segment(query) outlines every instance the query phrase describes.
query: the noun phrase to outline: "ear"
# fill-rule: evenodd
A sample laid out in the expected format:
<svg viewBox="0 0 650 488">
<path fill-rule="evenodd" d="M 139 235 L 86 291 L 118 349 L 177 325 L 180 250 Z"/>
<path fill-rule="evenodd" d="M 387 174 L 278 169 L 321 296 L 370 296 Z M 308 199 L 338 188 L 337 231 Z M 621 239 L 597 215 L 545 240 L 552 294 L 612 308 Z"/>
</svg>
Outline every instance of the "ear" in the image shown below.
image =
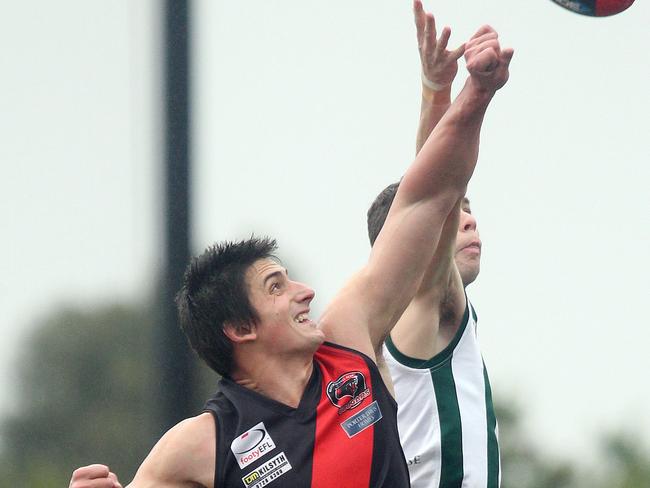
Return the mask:
<svg viewBox="0 0 650 488">
<path fill-rule="evenodd" d="M 256 325 L 248 323 L 237 326 L 228 322 L 224 324 L 223 330 L 225 335 L 235 344 L 239 343 L 243 343 L 255 340 L 257 338 Z"/>
</svg>

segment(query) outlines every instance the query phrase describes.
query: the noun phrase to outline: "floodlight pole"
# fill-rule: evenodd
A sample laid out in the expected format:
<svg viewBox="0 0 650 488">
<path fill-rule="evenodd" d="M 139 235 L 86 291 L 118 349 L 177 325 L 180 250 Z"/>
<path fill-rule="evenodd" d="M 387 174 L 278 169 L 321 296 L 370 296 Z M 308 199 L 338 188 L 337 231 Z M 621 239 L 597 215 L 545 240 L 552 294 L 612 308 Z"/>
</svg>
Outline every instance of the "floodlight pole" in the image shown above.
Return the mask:
<svg viewBox="0 0 650 488">
<path fill-rule="evenodd" d="M 164 197 L 165 225 L 165 268 L 162 287 L 161 308 L 160 341 L 158 351 L 160 415 L 161 427 L 166 430 L 181 420 L 194 414 L 197 406 L 193 405 L 194 387 L 193 357 L 187 342 L 178 325 L 174 297 L 180 286 L 184 270 L 190 258 L 190 114 L 190 0 L 164 0 L 164 101 L 165 193 Z"/>
</svg>

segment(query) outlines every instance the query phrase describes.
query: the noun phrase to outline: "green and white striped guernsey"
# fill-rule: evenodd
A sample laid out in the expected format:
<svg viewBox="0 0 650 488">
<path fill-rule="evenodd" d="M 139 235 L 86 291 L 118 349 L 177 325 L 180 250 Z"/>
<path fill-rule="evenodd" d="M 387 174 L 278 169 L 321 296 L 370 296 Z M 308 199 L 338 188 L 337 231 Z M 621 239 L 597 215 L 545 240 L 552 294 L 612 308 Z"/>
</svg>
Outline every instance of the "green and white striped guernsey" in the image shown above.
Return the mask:
<svg viewBox="0 0 650 488">
<path fill-rule="evenodd" d="M 460 327 L 450 344 L 442 351 L 427 361 L 411 358 L 399 352 L 389 337 L 384 346 L 384 356 L 393 379 L 398 409 L 398 425 L 401 443 L 407 460 L 412 488 L 497 488 L 500 484 L 500 466 L 496 420 L 494 412 L 488 375 L 481 355 L 477 338 L 477 319 L 475 311 L 468 300 Z"/>
</svg>

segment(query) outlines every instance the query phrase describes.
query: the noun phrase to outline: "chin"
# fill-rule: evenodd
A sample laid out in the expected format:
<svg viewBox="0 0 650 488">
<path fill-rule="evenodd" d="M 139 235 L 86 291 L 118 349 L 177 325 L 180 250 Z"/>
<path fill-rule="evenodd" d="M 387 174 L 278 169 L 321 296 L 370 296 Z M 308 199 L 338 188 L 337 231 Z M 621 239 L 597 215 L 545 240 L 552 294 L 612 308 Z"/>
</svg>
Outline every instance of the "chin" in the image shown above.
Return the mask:
<svg viewBox="0 0 650 488">
<path fill-rule="evenodd" d="M 323 332 L 318 329 L 314 329 L 314 332 L 310 334 L 306 337 L 304 337 L 304 348 L 309 349 L 314 351 L 325 341 L 325 337 Z"/>
<path fill-rule="evenodd" d="M 315 334 L 314 335 L 314 342 L 319 346 L 326 340 L 325 335 L 323 331 L 319 329 L 314 329 L 319 333 Z"/>
<path fill-rule="evenodd" d="M 474 266 L 465 266 L 460 269 L 459 270 L 464 287 L 468 286 L 476 280 L 480 271 L 480 265 L 476 265 Z"/>
</svg>

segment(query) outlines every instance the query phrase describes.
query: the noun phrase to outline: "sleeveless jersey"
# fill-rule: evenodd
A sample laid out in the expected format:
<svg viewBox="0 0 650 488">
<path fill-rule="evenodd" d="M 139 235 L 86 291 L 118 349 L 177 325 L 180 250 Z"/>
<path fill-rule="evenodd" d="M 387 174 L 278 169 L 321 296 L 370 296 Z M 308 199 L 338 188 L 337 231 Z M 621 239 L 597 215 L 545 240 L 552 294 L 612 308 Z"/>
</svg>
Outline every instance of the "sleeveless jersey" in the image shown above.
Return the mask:
<svg viewBox="0 0 650 488">
<path fill-rule="evenodd" d="M 393 380 L 398 406 L 398 426 L 413 488 L 497 488 L 500 483 L 500 466 L 496 424 L 488 376 L 480 351 L 477 338 L 477 316 L 468 301 L 461 325 L 450 344 L 442 351 L 428 360 L 415 359 L 400 353 L 389 337 L 384 346 L 384 356 Z"/>
<path fill-rule="evenodd" d="M 266 486 L 273 488 L 358 488 L 362 487 L 409 488 L 408 471 L 399 440 L 397 425 L 397 406 L 382 380 L 374 361 L 360 352 L 330 343 L 325 343 L 315 352 L 313 372 L 297 409 L 290 407 L 237 384 L 226 378 L 220 379 L 218 391 L 206 404 L 205 410 L 211 412 L 215 420 L 217 444 L 215 487 L 226 487 L 255 488 Z"/>
</svg>

